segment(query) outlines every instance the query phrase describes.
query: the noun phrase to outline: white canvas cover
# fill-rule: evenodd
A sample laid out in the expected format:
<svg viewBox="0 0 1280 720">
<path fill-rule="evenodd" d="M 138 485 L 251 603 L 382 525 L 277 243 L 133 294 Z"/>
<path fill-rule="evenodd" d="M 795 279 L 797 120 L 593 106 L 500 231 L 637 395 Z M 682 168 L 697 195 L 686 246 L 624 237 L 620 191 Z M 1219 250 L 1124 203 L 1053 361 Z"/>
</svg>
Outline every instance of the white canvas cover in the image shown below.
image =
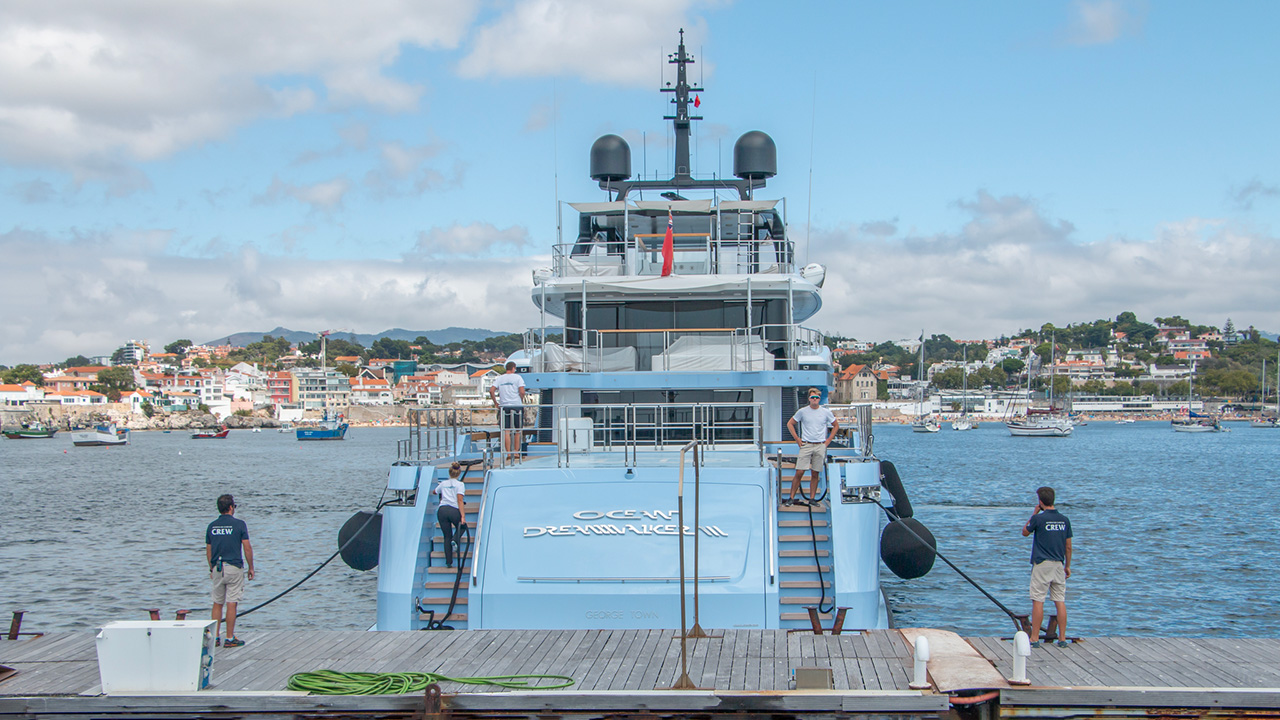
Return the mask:
<svg viewBox="0 0 1280 720">
<path fill-rule="evenodd" d="M 721 335 L 688 335 L 676 339 L 666 351 L 653 357 L 651 369 L 673 371 L 756 371 L 773 370 L 775 357 L 766 350 L 763 340 L 757 337 L 746 338 Z"/>
<path fill-rule="evenodd" d="M 711 202 L 708 198 L 699 200 L 653 201 L 637 201 L 631 204 L 635 210 L 652 210 L 665 211 L 669 209 L 674 212 L 709 212 L 711 208 Z"/>
<path fill-rule="evenodd" d="M 622 211 L 625 207 L 624 201 L 612 201 L 610 202 L 588 202 L 568 203 L 573 209 L 581 213 L 599 213 L 615 211 Z"/>
<path fill-rule="evenodd" d="M 743 210 L 751 212 L 759 212 L 775 208 L 780 200 L 749 200 L 743 201 L 723 200 L 718 205 L 719 210 L 724 211 L 739 210 Z"/>
<path fill-rule="evenodd" d="M 542 345 L 542 372 L 623 372 L 637 370 L 637 353 L 634 347 L 608 348 L 592 348 L 588 349 L 568 348 L 549 342 Z"/>
</svg>

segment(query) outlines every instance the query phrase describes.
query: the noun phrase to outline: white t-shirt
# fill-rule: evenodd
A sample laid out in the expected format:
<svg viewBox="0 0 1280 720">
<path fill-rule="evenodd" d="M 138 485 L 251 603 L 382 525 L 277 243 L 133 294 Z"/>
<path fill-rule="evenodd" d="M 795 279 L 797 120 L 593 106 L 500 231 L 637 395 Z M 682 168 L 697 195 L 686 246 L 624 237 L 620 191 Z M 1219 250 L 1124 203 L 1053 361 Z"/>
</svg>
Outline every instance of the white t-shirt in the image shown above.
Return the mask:
<svg viewBox="0 0 1280 720">
<path fill-rule="evenodd" d="M 798 410 L 792 417 L 800 427 L 800 439 L 805 442 L 825 442 L 828 436 L 828 430 L 835 421 L 835 415 L 826 408 L 821 407 L 814 409 L 807 405 Z"/>
<path fill-rule="evenodd" d="M 499 405 L 503 407 L 518 407 L 523 404 L 519 391 L 526 386 L 523 379 L 518 373 L 505 373 L 493 382 L 493 387 L 497 389 Z"/>
<path fill-rule="evenodd" d="M 465 486 L 461 481 L 450 478 L 446 478 L 438 482 L 435 492 L 441 497 L 440 505 L 458 508 L 458 495 L 465 493 Z"/>
</svg>

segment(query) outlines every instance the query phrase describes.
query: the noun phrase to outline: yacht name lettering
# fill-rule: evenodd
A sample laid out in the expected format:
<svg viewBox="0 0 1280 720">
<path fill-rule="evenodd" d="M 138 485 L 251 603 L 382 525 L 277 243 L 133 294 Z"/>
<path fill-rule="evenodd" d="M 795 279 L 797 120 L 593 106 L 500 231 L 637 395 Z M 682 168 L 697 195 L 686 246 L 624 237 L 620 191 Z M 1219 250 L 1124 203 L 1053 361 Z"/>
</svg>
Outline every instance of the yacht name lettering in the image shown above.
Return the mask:
<svg viewBox="0 0 1280 720">
<path fill-rule="evenodd" d="M 523 530 L 523 536 L 527 538 L 545 536 L 576 536 L 625 535 L 629 534 L 642 535 L 676 535 L 678 531 L 675 524 L 628 524 L 621 525 L 610 524 L 527 526 Z M 727 533 L 715 525 L 704 525 L 699 528 L 706 535 L 712 537 L 728 537 Z M 684 535 L 689 536 L 694 535 L 693 529 L 687 525 L 683 527 Z"/>
<path fill-rule="evenodd" d="M 640 519 L 657 520 L 674 520 L 676 516 L 676 510 L 663 511 L 659 510 L 649 511 L 623 510 L 612 510 L 605 512 L 590 510 L 574 512 L 573 519 L 578 520 L 597 520 L 606 518 L 616 520 Z"/>
</svg>

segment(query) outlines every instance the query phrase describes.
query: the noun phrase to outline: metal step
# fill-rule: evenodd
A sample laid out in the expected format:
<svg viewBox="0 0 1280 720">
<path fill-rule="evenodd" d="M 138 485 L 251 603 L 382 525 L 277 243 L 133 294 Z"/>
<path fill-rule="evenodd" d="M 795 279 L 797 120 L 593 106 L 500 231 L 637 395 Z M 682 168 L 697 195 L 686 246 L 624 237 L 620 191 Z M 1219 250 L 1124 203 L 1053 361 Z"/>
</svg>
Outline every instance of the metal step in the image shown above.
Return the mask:
<svg viewBox="0 0 1280 720">
<path fill-rule="evenodd" d="M 779 554 L 779 558 L 813 557 L 815 553 L 812 548 L 806 549 L 780 550 Z M 816 551 L 817 557 L 830 557 L 830 551 L 820 548 Z"/>
<path fill-rule="evenodd" d="M 430 597 L 428 598 L 422 598 L 420 604 L 428 606 L 433 605 L 438 605 L 446 609 L 451 601 L 450 597 Z M 467 597 L 460 594 L 455 603 L 457 605 L 466 605 L 468 602 Z M 816 604 L 817 600 L 816 598 L 809 604 Z"/>
<path fill-rule="evenodd" d="M 432 566 L 425 568 L 425 572 L 432 574 L 455 574 L 457 569 L 458 568 L 449 568 L 442 566 Z M 464 576 L 470 573 L 470 567 L 468 566 L 463 568 L 463 572 Z"/>
<path fill-rule="evenodd" d="M 434 551 L 430 553 L 430 557 L 441 559 L 445 558 L 445 553 L 442 551 Z M 468 551 L 467 553 L 454 553 L 455 557 L 461 556 L 468 559 L 472 557 L 473 553 Z"/>
<path fill-rule="evenodd" d="M 422 584 L 424 589 L 433 589 L 452 590 L 454 580 L 448 580 L 446 581 L 427 581 Z M 468 586 L 465 578 L 459 586 L 460 593 L 465 593 Z"/>
<path fill-rule="evenodd" d="M 827 515 L 827 501 L 824 500 L 816 505 L 782 505 L 778 506 L 778 512 L 804 512 L 805 516 L 809 514 L 809 510 L 813 509 L 813 515 Z"/>
<path fill-rule="evenodd" d="M 815 537 L 810 535 L 781 535 L 777 538 L 779 542 L 801 542 L 812 543 Z M 816 535 L 816 540 L 819 543 L 829 541 L 830 537 L 827 535 Z"/>
<path fill-rule="evenodd" d="M 465 622 L 468 616 L 464 613 L 457 613 L 455 612 L 448 617 L 444 622 L 448 623 L 459 622 Z M 425 613 L 421 613 L 419 619 L 423 621 L 429 621 L 432 616 Z M 440 613 L 437 613 L 437 619 L 441 619 Z"/>
<path fill-rule="evenodd" d="M 828 580 L 821 581 L 821 586 L 818 580 L 786 580 L 778 582 L 781 589 L 794 589 L 817 588 L 821 587 L 828 588 L 832 588 L 832 582 Z"/>
<path fill-rule="evenodd" d="M 813 527 L 827 527 L 829 524 L 826 519 L 815 517 L 811 523 L 808 519 L 802 520 L 778 520 L 778 527 L 783 528 L 802 527 L 806 528 Z"/>
<path fill-rule="evenodd" d="M 809 616 L 807 612 L 803 613 L 780 613 L 780 619 L 784 621 L 802 621 L 806 623 L 809 621 Z M 823 620 L 831 620 L 834 616 L 830 613 L 819 613 L 818 617 Z"/>
<path fill-rule="evenodd" d="M 819 572 L 828 573 L 832 569 L 830 565 L 822 565 L 818 566 L 806 565 L 794 565 L 790 566 L 779 566 L 779 572 L 786 573 L 810 573 Z"/>
<path fill-rule="evenodd" d="M 814 606 L 818 605 L 822 597 L 795 596 L 797 597 L 786 597 L 781 599 L 780 602 L 785 605 L 795 605 Z M 824 599 L 829 602 L 832 598 L 828 597 Z"/>
</svg>

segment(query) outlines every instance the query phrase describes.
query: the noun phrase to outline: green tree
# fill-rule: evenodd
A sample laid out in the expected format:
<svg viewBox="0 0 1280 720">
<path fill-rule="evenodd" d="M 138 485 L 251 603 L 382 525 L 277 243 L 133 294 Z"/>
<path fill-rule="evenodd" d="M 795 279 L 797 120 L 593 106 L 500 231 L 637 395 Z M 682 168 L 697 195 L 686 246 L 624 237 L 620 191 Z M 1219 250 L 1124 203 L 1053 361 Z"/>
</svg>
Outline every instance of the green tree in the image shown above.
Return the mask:
<svg viewBox="0 0 1280 720">
<path fill-rule="evenodd" d="M 165 352 L 175 354 L 181 357 L 185 355 L 186 350 L 193 345 L 192 341 L 188 339 L 179 339 L 164 346 Z"/>
<path fill-rule="evenodd" d="M 145 417 L 149 418 L 153 417 L 155 412 L 155 408 L 149 400 L 144 400 L 141 405 L 141 409 Z"/>
<path fill-rule="evenodd" d="M 375 341 L 370 348 L 372 357 L 402 359 L 409 359 L 414 357 L 413 351 L 409 342 L 404 340 L 397 340 L 384 337 Z"/>
<path fill-rule="evenodd" d="M 114 351 L 111 357 L 111 361 L 112 365 L 122 365 L 130 362 L 127 358 L 127 352 L 126 348 L 122 346 Z"/>
<path fill-rule="evenodd" d="M 1062 375 L 1053 376 L 1052 384 L 1054 396 L 1063 397 L 1072 390 L 1072 383 L 1069 377 Z"/>
<path fill-rule="evenodd" d="M 77 355 L 66 359 L 61 365 L 63 368 L 76 367 L 92 366 L 92 361 L 88 358 L 82 355 Z"/>
<path fill-rule="evenodd" d="M 997 366 L 1008 375 L 1020 374 L 1026 366 L 1024 362 L 1016 358 L 1006 358 Z"/>
<path fill-rule="evenodd" d="M 112 402 L 117 402 L 123 393 L 133 390 L 135 386 L 133 371 L 128 366 L 117 366 L 103 369 L 97 373 L 97 383 L 92 386 L 96 391 L 107 395 Z"/>
<path fill-rule="evenodd" d="M 935 386 L 941 389 L 958 389 L 963 386 L 964 378 L 964 372 L 959 368 L 950 368 L 935 373 L 932 381 Z"/>
<path fill-rule="evenodd" d="M 343 363 L 336 366 L 334 369 L 350 378 L 360 373 L 360 368 L 347 363 Z"/>
<path fill-rule="evenodd" d="M 39 368 L 32 364 L 19 364 L 8 370 L 6 370 L 1 374 L 5 383 L 10 384 L 21 384 L 28 381 L 37 386 L 42 386 L 45 384 L 44 377 Z"/>
</svg>

